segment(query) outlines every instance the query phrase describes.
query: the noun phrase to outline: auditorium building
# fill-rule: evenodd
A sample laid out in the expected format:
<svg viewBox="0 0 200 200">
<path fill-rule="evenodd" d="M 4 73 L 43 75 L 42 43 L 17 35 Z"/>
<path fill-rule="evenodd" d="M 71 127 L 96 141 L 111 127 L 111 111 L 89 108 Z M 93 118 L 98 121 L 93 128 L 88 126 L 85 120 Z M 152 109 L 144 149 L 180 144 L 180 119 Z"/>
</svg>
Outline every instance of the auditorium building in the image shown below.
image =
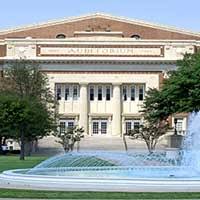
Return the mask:
<svg viewBox="0 0 200 200">
<path fill-rule="evenodd" d="M 200 34 L 171 27 L 135 20 L 98 13 L 95 14 L 58 20 L 0 31 L 0 69 L 2 71 L 7 62 L 17 59 L 24 59 L 36 61 L 47 75 L 49 79 L 49 84 L 59 103 L 60 124 L 70 127 L 76 125 L 84 127 L 85 133 L 91 136 L 97 135 L 108 136 L 120 136 L 141 123 L 141 115 L 140 111 L 144 100 L 146 91 L 150 88 L 160 88 L 167 72 L 176 69 L 176 61 L 183 58 L 184 53 L 195 53 L 200 46 Z M 186 128 L 187 115 L 183 114 L 172 116 L 177 119 L 177 128 L 179 132 L 184 132 Z"/>
</svg>

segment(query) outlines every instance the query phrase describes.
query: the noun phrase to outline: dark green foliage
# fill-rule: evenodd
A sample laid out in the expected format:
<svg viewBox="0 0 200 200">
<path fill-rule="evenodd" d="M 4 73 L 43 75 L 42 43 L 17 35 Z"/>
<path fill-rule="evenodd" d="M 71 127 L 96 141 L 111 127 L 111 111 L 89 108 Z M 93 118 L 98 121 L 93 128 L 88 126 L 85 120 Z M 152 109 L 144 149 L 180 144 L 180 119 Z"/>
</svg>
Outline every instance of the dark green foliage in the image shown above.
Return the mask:
<svg viewBox="0 0 200 200">
<path fill-rule="evenodd" d="M 200 51 L 199 53 L 193 54 L 189 54 L 185 55 L 184 59 L 177 62 L 178 70 L 174 71 L 169 74 L 170 77 L 164 83 L 163 89 L 161 90 L 163 97 L 167 99 L 166 100 L 170 106 L 168 110 L 169 114 L 175 113 L 186 112 L 196 112 L 200 110 Z"/>
<path fill-rule="evenodd" d="M 28 143 L 43 137 L 53 131 L 56 131 L 56 116 L 55 102 L 52 94 L 48 86 L 48 80 L 46 75 L 42 73 L 38 65 L 29 61 L 17 60 L 6 67 L 4 71 L 4 76 L 1 80 L 0 85 L 0 105 L 1 109 L 0 118 L 1 119 L 0 126 L 0 136 L 3 138 L 11 138 L 20 141 L 21 150 L 20 155 L 20 159 L 24 159 L 25 149 L 25 143 Z"/>
<path fill-rule="evenodd" d="M 140 138 L 145 141 L 150 152 L 155 149 L 155 147 L 159 138 L 166 133 L 169 127 L 168 121 L 168 117 L 172 114 L 184 112 L 198 112 L 200 109 L 200 52 L 192 55 L 188 54 L 184 56 L 184 59 L 177 62 L 177 70 L 169 72 L 169 78 L 165 80 L 163 86 L 161 90 L 153 89 L 149 89 L 145 98 L 142 111 L 141 111 L 144 118 L 145 124 L 141 125 L 139 129 L 133 130 L 128 134 L 131 138 L 136 139 Z"/>
</svg>

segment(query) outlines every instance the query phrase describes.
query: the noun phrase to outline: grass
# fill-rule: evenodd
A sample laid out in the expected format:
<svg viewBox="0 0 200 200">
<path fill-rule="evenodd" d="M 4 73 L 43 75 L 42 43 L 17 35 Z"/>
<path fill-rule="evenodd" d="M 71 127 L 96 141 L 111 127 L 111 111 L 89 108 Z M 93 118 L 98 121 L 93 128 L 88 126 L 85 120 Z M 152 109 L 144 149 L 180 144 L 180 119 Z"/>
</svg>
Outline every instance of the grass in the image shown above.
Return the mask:
<svg viewBox="0 0 200 200">
<path fill-rule="evenodd" d="M 38 164 L 42 161 L 46 159 L 48 157 L 31 156 L 33 157 L 26 157 L 24 161 L 19 160 L 19 157 L 17 156 L 0 156 L 0 174 L 3 171 L 13 169 L 17 169 L 30 168 Z"/>
<path fill-rule="evenodd" d="M 36 198 L 43 199 L 117 199 L 172 199 L 200 199 L 200 193 L 139 193 L 117 192 L 75 192 L 55 191 L 51 191 L 31 190 L 9 189 L 0 189 L 0 198 L 21 198 L 32 199 Z M 20 161 L 18 156 L 0 156 L 0 172 L 1 172 L 5 170 L 13 169 L 30 168 L 36 165 L 47 158 L 48 157 L 40 157 L 38 156 L 28 157 L 27 156 L 25 161 Z"/>
<path fill-rule="evenodd" d="M 26 190 L 6 189 L 0 189 L 0 198 L 25 198 L 32 199 L 36 198 L 45 199 L 199 199 L 200 197 L 200 193 L 137 193 L 117 192 L 74 192 L 54 191 L 44 191 Z"/>
</svg>

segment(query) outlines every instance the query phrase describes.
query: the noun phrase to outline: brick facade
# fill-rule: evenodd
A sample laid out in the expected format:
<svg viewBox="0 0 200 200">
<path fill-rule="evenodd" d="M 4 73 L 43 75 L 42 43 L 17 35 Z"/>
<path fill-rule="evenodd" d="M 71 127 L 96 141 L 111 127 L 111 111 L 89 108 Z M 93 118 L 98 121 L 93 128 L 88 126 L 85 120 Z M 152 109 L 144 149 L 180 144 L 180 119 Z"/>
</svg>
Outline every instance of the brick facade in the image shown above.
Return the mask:
<svg viewBox="0 0 200 200">
<path fill-rule="evenodd" d="M 139 35 L 143 39 L 167 39 L 176 40 L 174 39 L 183 40 L 191 40 L 200 39 L 200 37 L 188 34 L 187 34 L 165 30 L 148 26 L 137 25 L 132 23 L 125 22 L 114 20 L 108 19 L 101 17 L 91 17 L 90 19 L 86 19 L 69 22 L 62 23 L 55 25 L 50 24 L 45 26 L 39 27 L 34 27 L 27 30 L 19 31 L 21 30 L 11 32 L 7 34 L 0 34 L 0 39 L 9 38 L 21 38 L 25 37 L 42 38 L 48 38 L 52 39 L 57 37 L 55 36 L 59 34 L 64 34 L 68 37 L 74 37 L 74 31 L 85 31 L 89 28 L 92 31 L 109 31 L 116 31 L 123 32 L 123 37 L 130 37 L 133 35 Z"/>
</svg>

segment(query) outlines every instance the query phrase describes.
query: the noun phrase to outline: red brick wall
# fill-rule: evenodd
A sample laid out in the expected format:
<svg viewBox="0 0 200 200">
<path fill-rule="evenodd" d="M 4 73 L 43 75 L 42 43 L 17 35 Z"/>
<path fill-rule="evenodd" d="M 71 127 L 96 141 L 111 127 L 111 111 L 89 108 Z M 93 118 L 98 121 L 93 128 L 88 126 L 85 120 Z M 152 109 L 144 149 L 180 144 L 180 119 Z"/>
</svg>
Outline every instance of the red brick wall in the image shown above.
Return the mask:
<svg viewBox="0 0 200 200">
<path fill-rule="evenodd" d="M 3 39 L 9 37 L 26 37 L 30 36 L 34 38 L 55 38 L 57 34 L 63 33 L 64 34 L 68 36 L 66 37 L 73 37 L 74 35 L 74 31 L 85 31 L 88 27 L 88 26 L 95 31 L 103 31 L 108 27 L 113 31 L 122 31 L 124 35 L 124 37 L 129 37 L 134 34 L 140 35 L 142 39 L 200 39 L 200 37 L 192 36 L 180 33 L 162 30 L 144 26 L 131 24 L 108 19 L 100 18 L 90 18 L 92 19 L 88 19 L 74 22 L 70 22 L 57 25 L 51 25 L 46 27 L 40 28 L 34 28 L 29 30 L 16 32 L 11 33 L 3 35 L 0 35 L 0 39 Z"/>
</svg>

